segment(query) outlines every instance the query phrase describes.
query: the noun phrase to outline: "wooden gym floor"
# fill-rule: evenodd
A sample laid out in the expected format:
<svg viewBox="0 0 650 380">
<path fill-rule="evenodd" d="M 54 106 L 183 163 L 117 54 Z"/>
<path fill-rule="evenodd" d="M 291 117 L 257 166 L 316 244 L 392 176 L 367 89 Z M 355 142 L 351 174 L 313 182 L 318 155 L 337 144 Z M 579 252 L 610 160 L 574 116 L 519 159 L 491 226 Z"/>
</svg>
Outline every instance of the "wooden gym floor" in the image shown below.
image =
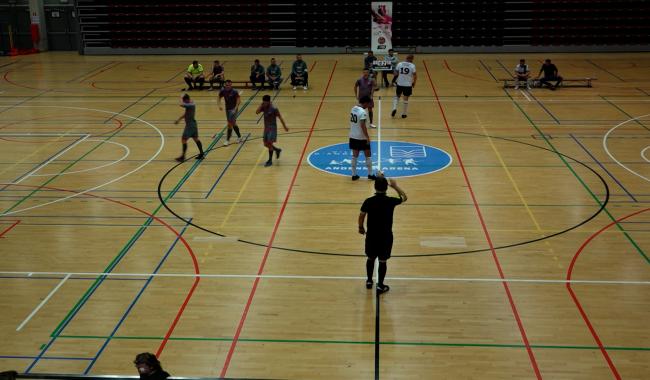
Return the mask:
<svg viewBox="0 0 650 380">
<path fill-rule="evenodd" d="M 447 151 L 454 161 L 448 168 L 431 174 L 398 179 L 410 198 L 395 214 L 395 243 L 386 281 L 393 289 L 378 298 L 364 287 L 363 237 L 357 234 L 356 221 L 362 200 L 373 193 L 371 182 L 325 173 L 308 165 L 307 155 L 318 148 L 347 141 L 349 110 L 354 103 L 352 88 L 363 58 L 358 55 L 308 55 L 311 89 L 294 91 L 286 83 L 279 92 L 243 90 L 239 122 L 245 142 L 223 147 L 224 114 L 216 108 L 216 92 L 194 92 L 201 141 L 209 152 L 205 160 L 177 164 L 182 126 L 172 123 L 183 111 L 178 107 L 183 71 L 194 57 L 80 56 L 74 53 L 48 53 L 14 58 L 0 57 L 0 274 L 1 278 L 0 369 L 44 373 L 136 374 L 131 361 L 138 352 L 155 352 L 172 375 L 280 379 L 470 379 L 567 379 L 648 378 L 650 374 L 650 212 L 650 154 L 650 54 L 549 54 L 564 77 L 598 77 L 593 88 L 503 90 L 497 79 L 509 73 L 520 55 L 416 55 L 418 78 L 407 119 L 389 117 L 393 89 L 382 89 L 381 138 L 430 145 Z M 266 169 L 261 126 L 254 112 L 265 93 L 271 94 L 291 129 L 278 135 L 283 157 Z M 224 61 L 229 79 L 246 79 L 252 56 L 199 57 L 207 69 L 215 57 Z M 528 53 L 526 57 L 535 75 L 545 55 Z M 278 56 L 286 74 L 294 57 Z M 189 154 L 196 154 L 196 147 L 189 141 Z"/>
</svg>

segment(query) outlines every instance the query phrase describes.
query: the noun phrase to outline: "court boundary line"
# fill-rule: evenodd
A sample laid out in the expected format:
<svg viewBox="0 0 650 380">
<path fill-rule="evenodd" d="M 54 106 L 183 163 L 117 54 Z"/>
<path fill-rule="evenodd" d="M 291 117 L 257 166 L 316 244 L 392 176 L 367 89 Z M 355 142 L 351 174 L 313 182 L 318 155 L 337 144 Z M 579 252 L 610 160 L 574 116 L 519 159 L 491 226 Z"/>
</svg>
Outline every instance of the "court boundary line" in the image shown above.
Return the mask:
<svg viewBox="0 0 650 380">
<path fill-rule="evenodd" d="M 68 274 L 53 288 L 50 292 L 33 310 L 19 325 L 16 329 L 16 331 L 21 331 L 24 327 L 36 314 L 54 295 L 64 284 L 72 275 Z"/>
<path fill-rule="evenodd" d="M 636 172 L 625 165 L 618 160 L 610 151 L 607 144 L 610 134 L 620 127 L 632 121 L 650 116 L 650 114 L 645 114 L 622 122 L 616 125 L 606 132 L 602 139 L 602 144 L 605 151 L 610 158 L 618 165 L 627 171 L 636 176 L 646 181 L 646 182 L 650 182 L 650 178 L 646 177 L 641 174 Z"/>
</svg>

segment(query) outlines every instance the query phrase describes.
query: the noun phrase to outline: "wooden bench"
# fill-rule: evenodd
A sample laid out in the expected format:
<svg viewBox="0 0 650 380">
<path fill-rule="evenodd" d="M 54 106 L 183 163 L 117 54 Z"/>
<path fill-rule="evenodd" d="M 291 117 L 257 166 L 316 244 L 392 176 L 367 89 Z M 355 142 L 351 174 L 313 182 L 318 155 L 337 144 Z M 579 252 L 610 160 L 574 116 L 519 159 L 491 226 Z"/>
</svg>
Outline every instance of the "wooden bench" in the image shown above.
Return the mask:
<svg viewBox="0 0 650 380">
<path fill-rule="evenodd" d="M 592 87 L 592 81 L 598 80 L 596 78 L 587 77 L 585 78 L 564 78 L 560 84 L 560 87 Z M 503 88 L 514 88 L 516 80 L 512 78 L 499 78 L 498 80 L 503 82 Z M 530 83 L 532 87 L 541 87 L 540 80 L 538 79 L 531 79 Z M 522 80 L 518 82 L 523 82 Z"/>
</svg>

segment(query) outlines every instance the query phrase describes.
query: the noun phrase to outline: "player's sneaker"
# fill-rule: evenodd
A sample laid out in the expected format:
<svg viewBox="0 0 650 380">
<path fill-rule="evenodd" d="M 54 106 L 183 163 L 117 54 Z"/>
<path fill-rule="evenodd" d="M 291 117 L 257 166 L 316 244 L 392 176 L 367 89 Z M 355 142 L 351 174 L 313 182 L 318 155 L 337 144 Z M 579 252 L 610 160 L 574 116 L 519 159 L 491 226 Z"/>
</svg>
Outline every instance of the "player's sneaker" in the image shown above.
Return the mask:
<svg viewBox="0 0 650 380">
<path fill-rule="evenodd" d="M 214 89 L 215 88 L 212 87 L 208 88 L 208 91 L 214 91 Z"/>
<path fill-rule="evenodd" d="M 391 288 L 387 285 L 383 284 L 377 284 L 376 289 L 377 289 L 377 293 L 380 294 L 388 292 L 390 289 Z"/>
<path fill-rule="evenodd" d="M 309 87 L 305 85 L 304 87 L 303 85 L 303 90 L 307 90 L 308 88 Z"/>
<path fill-rule="evenodd" d="M 205 155 L 204 157 L 204 154 L 200 154 L 196 156 L 197 161 L 198 160 L 200 160 L 204 159 Z"/>
<path fill-rule="evenodd" d="M 270 160 L 268 160 L 265 164 L 264 166 L 267 167 L 272 166 L 272 161 Z"/>
<path fill-rule="evenodd" d="M 377 128 L 377 126 L 373 124 L 369 124 L 370 128 Z"/>
<path fill-rule="evenodd" d="M 531 86 L 528 84 L 527 83 L 526 88 L 527 90 L 531 90 Z"/>
<path fill-rule="evenodd" d="M 352 181 L 357 181 L 360 177 L 357 175 L 353 175 L 352 177 Z"/>
<path fill-rule="evenodd" d="M 393 109 L 391 113 L 391 116 L 394 117 L 396 115 L 397 109 Z"/>
<path fill-rule="evenodd" d="M 184 162 L 185 160 L 185 156 L 180 156 L 174 159 L 178 162 Z"/>
<path fill-rule="evenodd" d="M 236 143 L 241 143 L 242 140 L 241 137 L 237 137 L 236 139 Z"/>
<path fill-rule="evenodd" d="M 230 143 L 230 141 L 229 140 L 225 140 L 223 144 L 224 146 L 228 146 Z"/>
<path fill-rule="evenodd" d="M 298 88 L 295 86 L 293 86 L 293 90 L 296 90 Z"/>
<path fill-rule="evenodd" d="M 282 151 L 282 149 L 277 148 L 279 149 L 275 150 L 275 153 L 276 159 L 279 159 L 280 155 Z"/>
<path fill-rule="evenodd" d="M 372 289 L 373 281 L 371 280 L 367 280 L 366 283 L 366 289 Z"/>
<path fill-rule="evenodd" d="M 519 85 L 515 85 L 514 90 L 518 90 L 519 89 Z"/>
<path fill-rule="evenodd" d="M 376 176 L 372 174 L 371 174 L 366 177 L 370 180 L 374 180 L 372 181 L 376 180 Z"/>
</svg>

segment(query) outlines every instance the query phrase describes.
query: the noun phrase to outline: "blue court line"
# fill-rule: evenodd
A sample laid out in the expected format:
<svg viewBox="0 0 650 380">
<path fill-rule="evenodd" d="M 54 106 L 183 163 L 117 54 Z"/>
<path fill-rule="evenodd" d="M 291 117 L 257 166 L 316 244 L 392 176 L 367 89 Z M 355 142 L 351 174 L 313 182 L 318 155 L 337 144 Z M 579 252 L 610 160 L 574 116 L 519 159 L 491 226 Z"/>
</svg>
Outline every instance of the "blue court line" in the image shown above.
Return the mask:
<svg viewBox="0 0 650 380">
<path fill-rule="evenodd" d="M 39 359 L 46 360 L 72 360 L 89 361 L 93 359 L 91 358 L 87 358 L 67 357 L 42 357 Z M 0 355 L 0 359 L 34 359 L 37 357 L 31 356 L 22 356 L 4 355 Z"/>
<path fill-rule="evenodd" d="M 597 158 L 587 149 L 587 147 L 582 144 L 577 137 L 570 133 L 569 135 L 595 162 L 599 166 L 610 176 L 627 195 L 635 202 L 637 202 L 637 200 L 625 187 Z"/>
<path fill-rule="evenodd" d="M 57 331 L 55 331 L 51 338 L 32 363 L 26 368 L 25 373 L 29 373 L 52 345 L 56 339 L 65 329 L 95 292 L 108 276 L 102 274 L 96 281 L 87 296 L 83 298 L 81 302 L 76 306 L 70 315 L 60 327 Z M 108 267 L 105 272 L 110 273 L 121 261 L 135 244 L 139 238 L 143 235 L 147 228 L 154 220 L 152 217 L 148 217 L 147 220 L 140 228 L 127 244 L 126 246 L 118 256 Z"/>
<path fill-rule="evenodd" d="M 203 199 L 207 199 L 209 197 L 231 165 L 234 160 L 238 155 L 247 141 L 251 134 L 252 133 L 248 133 L 244 138 L 244 140 L 240 143 L 238 148 L 234 154 L 223 169 L 220 174 Z"/>
<path fill-rule="evenodd" d="M 115 335 L 130 313 L 148 286 L 154 278 L 154 276 L 149 276 L 149 277 L 124 313 L 110 334 L 104 342 L 97 353 L 91 361 L 83 373 L 85 376 L 89 372 L 112 339 Z M 153 274 L 157 274 L 162 266 L 165 262 L 178 242 L 189 226 L 191 224 L 187 223 L 175 238 L 173 242 L 152 273 Z M 192 218 L 188 221 L 191 222 Z"/>
<path fill-rule="evenodd" d="M 561 124 L 559 119 L 554 116 L 550 111 L 550 110 L 546 108 L 546 106 L 529 91 L 529 94 L 548 115 L 552 117 L 554 121 L 558 124 Z"/>
<path fill-rule="evenodd" d="M 21 180 L 29 174 L 35 169 L 42 165 L 46 162 L 70 147 L 71 146 L 75 144 L 80 140 L 85 137 L 85 135 L 83 136 L 78 136 L 78 138 L 55 153 L 49 156 L 49 157 L 37 164 L 25 173 L 20 176 L 12 181 L 14 183 Z M 5 185 L 0 191 L 2 191 L 11 185 Z"/>
<path fill-rule="evenodd" d="M 485 69 L 488 73 L 494 80 L 498 82 L 498 80 L 493 74 L 488 66 L 481 60 L 479 60 L 480 63 Z"/>
<path fill-rule="evenodd" d="M 604 68 L 600 66 L 592 61 L 588 59 L 585 59 L 585 61 L 589 63 L 599 69 L 605 72 L 623 82 L 625 82 L 625 80 Z"/>
</svg>

